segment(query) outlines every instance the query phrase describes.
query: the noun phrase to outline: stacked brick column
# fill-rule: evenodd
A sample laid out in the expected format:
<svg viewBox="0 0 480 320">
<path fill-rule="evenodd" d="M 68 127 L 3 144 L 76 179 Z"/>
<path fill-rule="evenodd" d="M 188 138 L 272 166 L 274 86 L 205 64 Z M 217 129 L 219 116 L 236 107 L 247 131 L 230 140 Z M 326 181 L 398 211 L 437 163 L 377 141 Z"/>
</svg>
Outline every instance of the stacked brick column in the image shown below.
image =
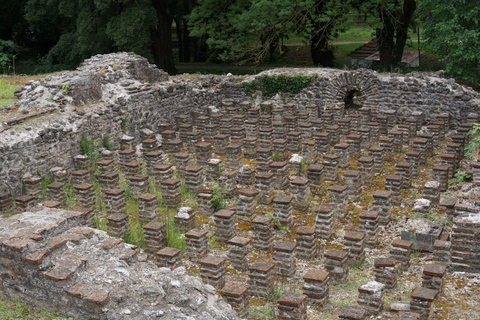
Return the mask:
<svg viewBox="0 0 480 320">
<path fill-rule="evenodd" d="M 326 259 L 325 262 L 325 268 L 335 280 L 341 283 L 342 282 L 346 281 L 349 271 L 348 264 L 349 266 L 348 259 L 348 252 L 341 250 L 332 249 L 326 251 L 324 255 Z"/>
<path fill-rule="evenodd" d="M 429 319 L 432 313 L 434 300 L 437 294 L 436 290 L 420 287 L 414 290 L 411 296 L 410 307 L 410 311 L 420 314 L 420 319 L 425 320 Z"/>
<path fill-rule="evenodd" d="M 308 208 L 310 203 L 309 196 L 309 179 L 301 177 L 296 177 L 291 183 L 291 188 L 292 194 L 294 198 L 294 208 L 300 211 L 305 212 Z"/>
<path fill-rule="evenodd" d="M 161 223 L 156 221 L 152 221 L 148 223 L 143 227 L 144 232 L 145 244 L 145 251 L 152 253 L 159 251 L 163 247 L 167 245 L 167 240 L 166 227 L 165 223 Z"/>
<path fill-rule="evenodd" d="M 199 261 L 200 269 L 200 275 L 203 281 L 204 282 L 211 285 L 218 290 L 224 287 L 225 283 L 225 271 L 226 273 L 225 264 L 226 258 L 218 256 L 207 255 L 207 256 Z"/>
<path fill-rule="evenodd" d="M 333 232 L 334 216 L 334 206 L 328 205 L 322 205 L 317 208 L 316 213 L 315 227 L 316 229 L 316 237 L 319 239 L 324 239 L 326 240 L 330 238 Z"/>
<path fill-rule="evenodd" d="M 412 170 L 413 164 L 408 162 L 398 162 L 396 166 L 396 174 L 402 176 L 403 178 L 403 189 L 407 189 L 411 187 L 412 175 Z"/>
<path fill-rule="evenodd" d="M 239 191 L 239 195 L 238 199 L 236 213 L 237 211 L 237 218 L 238 220 L 250 222 L 254 218 L 255 214 L 256 202 L 256 197 L 259 192 L 251 190 L 245 189 Z"/>
<path fill-rule="evenodd" d="M 186 256 L 193 260 L 197 261 L 205 257 L 209 253 L 208 232 L 207 230 L 193 229 L 185 233 L 186 243 Z"/>
<path fill-rule="evenodd" d="M 378 173 L 380 173 L 384 171 L 384 157 L 385 149 L 382 147 L 370 147 L 369 150 L 370 159 L 372 159 L 374 164 L 374 170 Z"/>
<path fill-rule="evenodd" d="M 256 171 L 259 172 L 269 172 L 270 168 L 270 164 L 272 163 L 272 149 L 270 148 L 258 148 L 256 152 Z"/>
<path fill-rule="evenodd" d="M 344 173 L 344 185 L 348 188 L 347 192 L 349 200 L 350 199 L 351 199 L 355 200 L 360 198 L 362 194 L 362 180 L 360 171 L 354 170 L 349 170 Z"/>
<path fill-rule="evenodd" d="M 172 179 L 167 179 L 162 182 L 161 186 L 162 192 L 162 196 L 163 204 L 169 207 L 174 207 L 179 205 L 181 201 L 181 199 L 180 180 Z"/>
<path fill-rule="evenodd" d="M 105 210 L 107 215 L 112 215 L 116 213 L 126 213 L 126 206 L 125 189 L 108 189 L 104 191 L 104 196 Z"/>
<path fill-rule="evenodd" d="M 405 156 L 405 162 L 412 163 L 412 176 L 418 176 L 419 168 L 421 160 L 422 153 L 419 151 L 415 151 L 411 150 L 413 151 L 408 151 Z"/>
<path fill-rule="evenodd" d="M 329 290 L 330 276 L 328 272 L 322 270 L 310 269 L 303 277 L 304 282 L 303 289 L 303 294 L 307 295 L 309 300 L 312 301 L 317 305 L 322 306 L 328 301 L 329 295 Z"/>
<path fill-rule="evenodd" d="M 375 211 L 379 212 L 379 223 L 383 225 L 387 225 L 390 223 L 391 219 L 391 214 L 390 207 L 391 209 L 392 192 L 388 191 L 376 191 L 373 195 L 374 200 L 373 205 L 373 211 Z"/>
<path fill-rule="evenodd" d="M 61 206 L 64 206 L 66 202 L 67 196 L 66 192 L 64 190 L 64 183 L 56 182 L 52 183 L 47 186 L 47 199 L 51 201 L 57 201 L 61 203 Z M 2 208 L 2 206 L 0 202 L 0 211 Z"/>
<path fill-rule="evenodd" d="M 365 244 L 365 232 L 349 231 L 344 236 L 345 241 L 344 246 L 345 250 L 348 251 L 348 255 L 349 257 L 350 263 L 360 265 L 364 263 L 365 257 L 365 250 L 364 252 Z"/>
<path fill-rule="evenodd" d="M 256 185 L 256 189 L 259 193 L 258 197 L 258 201 L 260 204 L 264 204 L 268 205 L 272 202 L 273 198 L 273 187 L 274 175 L 273 173 L 269 173 L 263 172 L 265 173 L 258 173 L 255 175 Z"/>
<path fill-rule="evenodd" d="M 83 184 L 74 185 L 75 193 L 77 202 L 77 206 L 82 207 L 88 208 L 89 207 L 93 207 L 95 203 L 95 196 L 93 186 L 92 184 L 85 183 L 81 183 Z"/>
<path fill-rule="evenodd" d="M 139 222 L 149 222 L 156 219 L 159 214 L 159 205 L 158 200 L 156 195 L 146 193 L 138 196 L 139 212 Z"/>
<path fill-rule="evenodd" d="M 231 210 L 223 209 L 214 214 L 215 220 L 215 236 L 218 241 L 222 242 L 226 242 L 235 236 L 236 231 L 235 212 Z"/>
<path fill-rule="evenodd" d="M 338 171 L 339 161 L 340 156 L 332 154 L 328 154 L 323 156 L 324 175 L 324 179 L 327 181 L 335 181 L 338 176 L 337 169 Z"/>
<path fill-rule="evenodd" d="M 275 198 L 273 202 L 274 202 L 273 212 L 275 221 L 278 224 L 283 227 L 291 227 L 292 223 L 293 197 L 280 195 Z"/>
<path fill-rule="evenodd" d="M 364 307 L 369 315 L 377 315 L 382 311 L 383 307 L 384 293 L 384 289 L 385 285 L 376 281 L 372 281 L 358 288 L 359 294 L 357 301 L 358 304 Z"/>
<path fill-rule="evenodd" d="M 275 265 L 273 263 L 265 262 L 256 262 L 249 265 L 248 268 L 249 285 L 251 294 L 262 297 L 266 295 L 268 296 L 272 293 L 273 289 L 274 279 L 274 269 Z"/>
<path fill-rule="evenodd" d="M 248 261 L 247 257 L 249 250 L 249 244 L 251 241 L 251 239 L 238 236 L 232 238 L 226 242 L 230 245 L 230 249 L 228 253 L 228 259 L 232 267 L 238 270 L 243 271 L 247 271 Z"/>
<path fill-rule="evenodd" d="M 395 258 L 378 258 L 374 260 L 374 265 L 375 281 L 376 281 L 385 285 L 385 290 L 394 290 L 397 286 L 398 270 L 395 264 Z"/>
<path fill-rule="evenodd" d="M 107 217 L 107 231 L 109 235 L 115 237 L 119 238 L 123 238 L 128 230 L 129 230 L 129 216 L 125 214 L 121 213 L 116 213 Z"/>
<path fill-rule="evenodd" d="M 174 218 L 174 223 L 175 227 L 183 232 L 187 232 L 195 227 L 195 216 L 194 209 L 190 207 L 182 207 L 180 208 L 179 208 L 177 213 L 175 217 Z"/>
<path fill-rule="evenodd" d="M 410 265 L 410 259 L 413 242 L 399 239 L 395 239 L 391 245 L 390 256 L 395 259 L 396 264 L 400 270 L 407 270 Z"/>
<path fill-rule="evenodd" d="M 232 306 L 232 307 L 237 313 L 239 317 L 244 318 L 248 316 L 249 294 L 248 295 L 249 286 L 245 284 L 228 283 L 224 286 L 220 292 L 225 301 Z"/>
<path fill-rule="evenodd" d="M 359 216 L 359 231 L 364 232 L 366 236 L 365 241 L 366 247 L 370 248 L 374 248 L 376 246 L 378 230 L 379 218 L 379 213 L 376 211 L 363 211 Z"/>
<path fill-rule="evenodd" d="M 278 320 L 290 320 L 294 319 L 299 320 L 307 320 L 307 315 L 306 311 L 307 309 L 307 296 L 303 294 L 299 294 L 287 292 L 277 300 L 278 316 Z"/>
<path fill-rule="evenodd" d="M 327 190 L 330 192 L 330 203 L 332 203 L 335 207 L 334 211 L 335 215 L 338 218 L 344 218 L 347 212 L 347 186 L 334 185 Z"/>
<path fill-rule="evenodd" d="M 297 228 L 297 233 L 296 242 L 297 246 L 296 250 L 296 254 L 299 259 L 308 260 L 315 258 L 318 250 L 316 241 L 315 232 L 315 227 L 302 226 Z"/>
<path fill-rule="evenodd" d="M 296 254 L 295 250 L 298 245 L 294 242 L 278 242 L 274 247 L 274 253 L 273 260 L 275 264 L 275 275 L 283 277 L 290 277 L 295 274 L 296 270 Z"/>
<path fill-rule="evenodd" d="M 362 157 L 358 159 L 357 163 L 357 167 L 358 169 L 361 173 L 362 179 L 362 183 L 366 185 L 368 185 L 372 184 L 374 176 L 374 172 L 376 168 L 374 161 L 374 159 L 370 157 Z M 382 163 L 382 170 L 383 168 L 383 161 Z"/>
<path fill-rule="evenodd" d="M 422 287 L 423 287 L 438 291 L 436 292 L 440 294 L 443 290 L 444 284 L 444 277 L 446 273 L 446 268 L 444 265 L 431 263 L 424 266 L 422 277 Z"/>
</svg>

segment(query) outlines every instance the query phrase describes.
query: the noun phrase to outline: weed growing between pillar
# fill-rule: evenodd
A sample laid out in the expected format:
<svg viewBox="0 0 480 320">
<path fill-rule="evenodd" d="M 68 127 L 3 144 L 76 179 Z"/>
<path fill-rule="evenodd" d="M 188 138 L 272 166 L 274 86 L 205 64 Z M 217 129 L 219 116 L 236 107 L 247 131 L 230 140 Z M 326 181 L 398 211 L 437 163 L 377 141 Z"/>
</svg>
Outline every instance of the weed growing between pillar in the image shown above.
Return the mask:
<svg viewBox="0 0 480 320">
<path fill-rule="evenodd" d="M 467 144 L 465 148 L 465 156 L 469 159 L 471 160 L 475 158 L 479 155 L 480 149 L 480 124 L 478 123 L 474 123 L 472 129 L 466 134 L 471 137 L 471 139 Z"/>
</svg>

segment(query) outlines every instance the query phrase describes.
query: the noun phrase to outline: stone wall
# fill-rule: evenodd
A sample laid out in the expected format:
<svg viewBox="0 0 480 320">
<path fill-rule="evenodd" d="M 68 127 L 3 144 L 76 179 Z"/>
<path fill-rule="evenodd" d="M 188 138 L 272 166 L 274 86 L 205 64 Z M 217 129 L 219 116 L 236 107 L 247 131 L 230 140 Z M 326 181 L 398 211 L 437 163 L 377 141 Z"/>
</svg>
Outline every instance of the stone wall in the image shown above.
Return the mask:
<svg viewBox="0 0 480 320">
<path fill-rule="evenodd" d="M 0 292 L 8 298 L 15 299 L 46 310 L 59 312 L 63 315 L 77 319 L 177 319 L 239 319 L 236 314 L 226 302 L 218 299 L 213 287 L 204 285 L 200 279 L 186 275 L 185 268 L 181 267 L 172 271 L 167 268 L 158 268 L 153 263 L 138 262 L 134 246 L 124 243 L 122 239 L 110 237 L 105 232 L 83 226 L 85 222 L 85 213 L 37 207 L 29 212 L 25 212 L 3 220 L 0 226 Z"/>
<path fill-rule="evenodd" d="M 317 78 L 306 88 L 294 96 L 274 97 L 274 103 L 293 103 L 301 107 L 314 104 L 319 105 L 319 112 L 344 104 L 345 98 L 350 95 L 353 104 L 374 109 L 381 113 L 390 109 L 397 109 L 400 120 L 410 115 L 412 111 L 423 111 L 428 122 L 435 114 L 448 112 L 453 119 L 452 123 L 463 121 L 469 112 L 479 112 L 480 100 L 478 93 L 433 73 L 391 74 L 379 74 L 373 71 L 361 69 L 354 71 L 315 68 L 303 69 L 273 69 L 251 77 L 200 75 L 169 76 L 148 63 L 144 58 L 131 53 L 117 53 L 95 56 L 86 60 L 77 70 L 47 77 L 41 80 L 31 81 L 15 92 L 18 99 L 14 105 L 0 108 L 0 193 L 8 191 L 14 195 L 23 194 L 21 177 L 27 172 L 44 177 L 48 176 L 49 170 L 57 166 L 73 169 L 73 156 L 80 153 L 79 142 L 83 132 L 92 138 L 101 140 L 105 133 L 109 133 L 115 149 L 120 136 L 124 133 L 136 137 L 138 144 L 140 137 L 138 130 L 146 128 L 160 134 L 160 124 L 170 123 L 175 125 L 175 117 L 180 114 L 190 114 L 195 111 L 208 114 L 211 106 L 221 107 L 221 101 L 228 98 L 238 102 L 250 99 L 237 86 L 243 81 L 250 81 L 263 74 L 309 75 L 318 74 Z M 256 99 L 255 104 L 262 100 Z"/>
</svg>

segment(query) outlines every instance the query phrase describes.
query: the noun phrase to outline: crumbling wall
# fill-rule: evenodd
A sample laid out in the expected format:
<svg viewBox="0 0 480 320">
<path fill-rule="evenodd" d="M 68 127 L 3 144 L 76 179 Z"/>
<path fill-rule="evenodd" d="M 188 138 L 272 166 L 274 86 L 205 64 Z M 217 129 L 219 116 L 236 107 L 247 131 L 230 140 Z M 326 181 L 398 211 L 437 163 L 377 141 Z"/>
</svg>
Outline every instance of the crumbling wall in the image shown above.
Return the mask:
<svg viewBox="0 0 480 320">
<path fill-rule="evenodd" d="M 55 311 L 76 319 L 176 319 L 238 319 L 237 315 L 225 301 L 217 299 L 214 288 L 203 284 L 199 278 L 187 276 L 183 267 L 174 270 L 159 268 L 150 263 L 137 262 L 135 246 L 124 243 L 121 239 L 110 237 L 105 232 L 83 226 L 85 222 L 85 213 L 36 207 L 32 212 L 25 212 L 2 220 L 0 227 L 0 293 L 8 298 L 18 300 L 49 311 Z"/>
</svg>

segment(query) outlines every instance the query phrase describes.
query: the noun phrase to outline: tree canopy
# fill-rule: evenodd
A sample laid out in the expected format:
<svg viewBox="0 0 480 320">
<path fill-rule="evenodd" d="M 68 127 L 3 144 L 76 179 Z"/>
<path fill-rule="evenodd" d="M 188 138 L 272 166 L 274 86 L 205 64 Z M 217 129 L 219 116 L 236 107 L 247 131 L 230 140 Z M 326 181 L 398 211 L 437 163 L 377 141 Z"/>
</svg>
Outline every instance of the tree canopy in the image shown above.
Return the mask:
<svg viewBox="0 0 480 320">
<path fill-rule="evenodd" d="M 427 44 L 431 46 L 431 50 L 442 56 L 446 63 L 446 74 L 453 77 L 457 77 L 479 84 L 480 82 L 480 7 L 476 1 L 459 0 L 450 1 L 422 0 L 421 10 L 424 21 L 424 35 L 427 40 Z"/>
</svg>

